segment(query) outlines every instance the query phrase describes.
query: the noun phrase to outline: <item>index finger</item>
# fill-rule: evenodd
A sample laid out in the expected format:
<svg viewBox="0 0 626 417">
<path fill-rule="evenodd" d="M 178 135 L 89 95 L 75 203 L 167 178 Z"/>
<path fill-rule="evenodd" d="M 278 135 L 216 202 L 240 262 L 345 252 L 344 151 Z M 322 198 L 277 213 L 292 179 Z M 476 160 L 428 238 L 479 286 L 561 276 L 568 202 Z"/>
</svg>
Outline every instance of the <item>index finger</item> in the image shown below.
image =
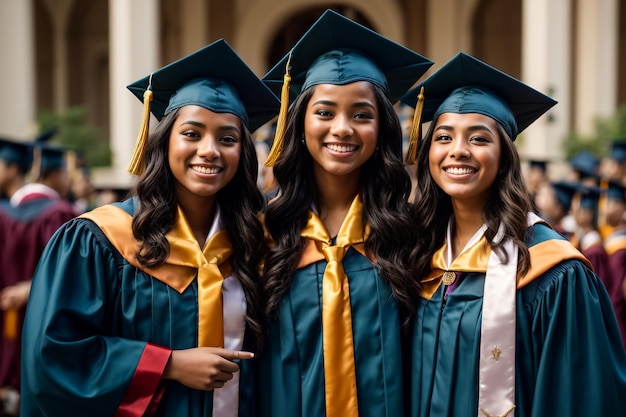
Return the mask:
<svg viewBox="0 0 626 417">
<path fill-rule="evenodd" d="M 254 354 L 253 352 L 245 351 L 225 351 L 223 357 L 234 361 L 241 360 L 250 359 L 254 358 Z"/>
</svg>

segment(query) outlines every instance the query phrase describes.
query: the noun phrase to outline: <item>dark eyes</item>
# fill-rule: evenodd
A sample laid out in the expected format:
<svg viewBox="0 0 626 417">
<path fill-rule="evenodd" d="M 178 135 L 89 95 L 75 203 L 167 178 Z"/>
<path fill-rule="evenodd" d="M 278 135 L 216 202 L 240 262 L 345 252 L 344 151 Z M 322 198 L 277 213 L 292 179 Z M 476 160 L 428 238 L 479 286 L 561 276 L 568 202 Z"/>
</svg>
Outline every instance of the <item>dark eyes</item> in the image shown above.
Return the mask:
<svg viewBox="0 0 626 417">
<path fill-rule="evenodd" d="M 489 143 L 490 141 L 489 139 L 484 137 L 478 136 L 473 136 L 469 138 L 469 142 L 482 143 Z M 434 137 L 434 141 L 452 141 L 451 137 L 447 135 L 439 135 Z"/>
<path fill-rule="evenodd" d="M 237 136 L 233 135 L 225 135 L 218 137 L 218 141 L 222 143 L 230 144 L 232 143 L 236 143 L 240 140 Z M 198 132 L 194 130 L 189 130 L 182 132 L 182 135 L 186 137 L 191 139 L 198 140 L 202 138 L 202 135 Z"/>
<path fill-rule="evenodd" d="M 356 119 L 374 119 L 374 115 L 371 114 L 366 112 L 356 112 L 352 117 Z M 329 111 L 325 110 L 319 110 L 315 111 L 316 116 L 317 115 L 324 118 L 331 118 L 333 115 L 333 113 Z"/>
<path fill-rule="evenodd" d="M 227 143 L 236 143 L 238 142 L 238 138 L 228 135 L 220 138 L 219 141 Z"/>
</svg>

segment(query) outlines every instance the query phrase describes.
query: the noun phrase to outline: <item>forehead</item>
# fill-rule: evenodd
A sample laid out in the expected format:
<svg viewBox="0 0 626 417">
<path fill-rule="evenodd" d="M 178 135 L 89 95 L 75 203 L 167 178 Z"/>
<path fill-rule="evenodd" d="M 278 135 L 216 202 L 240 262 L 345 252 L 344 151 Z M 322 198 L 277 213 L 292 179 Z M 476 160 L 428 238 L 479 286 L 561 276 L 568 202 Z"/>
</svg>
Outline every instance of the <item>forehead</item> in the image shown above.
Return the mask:
<svg viewBox="0 0 626 417">
<path fill-rule="evenodd" d="M 435 124 L 435 128 L 443 126 L 462 129 L 463 128 L 485 128 L 497 134 L 497 122 L 493 119 L 487 116 L 477 113 L 449 113 L 442 113 L 437 119 Z"/>
<path fill-rule="evenodd" d="M 196 122 L 200 122 L 205 125 L 231 125 L 239 128 L 241 125 L 241 120 L 239 116 L 229 112 L 218 112 L 210 110 L 202 106 L 196 105 L 188 105 L 180 108 L 175 123 Z"/>
<path fill-rule="evenodd" d="M 359 81 L 342 85 L 330 84 L 319 84 L 313 87 L 314 89 L 309 103 L 313 103 L 319 100 L 324 100 L 325 98 L 329 98 L 333 101 L 350 102 L 356 102 L 366 100 L 372 102 L 372 104 L 376 104 L 376 96 L 374 92 L 374 86 L 370 83 L 366 81 Z"/>
</svg>

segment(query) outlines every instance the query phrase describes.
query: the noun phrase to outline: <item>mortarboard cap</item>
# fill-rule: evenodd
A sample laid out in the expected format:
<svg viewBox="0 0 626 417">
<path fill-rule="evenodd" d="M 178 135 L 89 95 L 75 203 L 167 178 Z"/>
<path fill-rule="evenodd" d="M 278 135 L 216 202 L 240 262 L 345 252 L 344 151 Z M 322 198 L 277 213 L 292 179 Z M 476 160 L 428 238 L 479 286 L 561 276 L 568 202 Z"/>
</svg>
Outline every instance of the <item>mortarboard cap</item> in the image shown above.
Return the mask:
<svg viewBox="0 0 626 417">
<path fill-rule="evenodd" d="M 240 117 L 251 133 L 275 116 L 279 106 L 278 99 L 244 62 L 225 40 L 220 39 L 189 55 L 174 62 L 131 84 L 127 87 L 139 100 L 144 102 L 144 118 L 133 161 L 129 170 L 136 175 L 142 171 L 141 160 L 150 112 L 159 120 L 171 111 L 187 105 L 197 105 L 218 113 L 230 113 Z"/>
<path fill-rule="evenodd" d="M 500 123 L 512 140 L 538 118 L 558 102 L 522 82 L 495 68 L 467 54 L 460 52 L 437 71 L 403 97 L 402 102 L 415 107 L 419 91 L 424 88 L 424 103 L 422 121 L 432 121 L 445 112 L 457 113 L 478 113 L 492 118 Z"/>
<path fill-rule="evenodd" d="M 66 154 L 69 150 L 61 147 L 50 145 L 40 145 L 41 153 L 41 162 L 40 162 L 42 170 L 50 170 L 60 168 L 66 166 L 66 159 L 65 161 Z"/>
<path fill-rule="evenodd" d="M 67 168 L 68 172 L 71 176 L 74 174 L 75 168 L 76 151 L 66 147 L 48 143 L 58 132 L 58 128 L 52 128 L 41 133 L 33 143 L 35 159 L 32 170 L 32 175 L 35 180 L 39 179 L 42 173 L 47 172 L 61 168 Z"/>
<path fill-rule="evenodd" d="M 276 93 L 281 92 L 286 66 L 290 62 L 290 98 L 292 99 L 304 89 L 316 84 L 332 84 L 341 85 L 359 81 L 370 81 L 386 90 L 392 102 L 397 101 L 430 67 L 434 63 L 419 54 L 332 10 L 326 10 L 293 47 L 262 79 Z"/>
<path fill-rule="evenodd" d="M 621 201 L 626 203 L 626 187 L 619 183 L 615 181 L 609 181 L 607 191 L 607 198 Z"/>
<path fill-rule="evenodd" d="M 595 177 L 596 175 L 597 167 L 599 163 L 599 158 L 587 150 L 583 150 L 574 155 L 575 156 L 570 159 L 569 163 L 572 169 L 580 173 L 584 178 Z"/>
<path fill-rule="evenodd" d="M 387 94 L 392 103 L 397 101 L 430 67 L 434 63 L 419 54 L 334 11 L 326 10 L 298 41 L 288 53 L 263 77 L 264 82 L 275 92 L 281 95 L 281 105 L 274 144 L 266 165 L 272 166 L 282 152 L 282 143 L 287 110 L 289 104 L 302 90 L 318 84 L 327 84 L 342 85 L 360 81 L 368 81 L 382 88 Z"/>
<path fill-rule="evenodd" d="M 561 205 L 565 212 L 567 212 L 571 209 L 572 200 L 579 190 L 578 184 L 565 181 L 559 181 L 550 183 L 555 193 L 556 198 L 559 204 Z"/>
<path fill-rule="evenodd" d="M 596 212 L 598 211 L 599 201 L 600 197 L 603 192 L 600 187 L 596 187 L 579 185 L 580 204 L 580 208 L 593 210 Z"/>
<path fill-rule="evenodd" d="M 17 164 L 25 173 L 30 167 L 33 160 L 33 151 L 31 142 L 20 142 L 2 138 L 0 138 L 0 159 L 9 163 Z"/>
<path fill-rule="evenodd" d="M 532 159 L 533 160 L 529 160 L 529 167 L 539 169 L 544 172 L 547 170 L 547 162 L 546 160 L 542 160 Z"/>
<path fill-rule="evenodd" d="M 626 140 L 621 139 L 613 142 L 612 145 L 611 150 L 609 153 L 609 158 L 614 160 L 621 164 L 626 162 Z"/>
</svg>

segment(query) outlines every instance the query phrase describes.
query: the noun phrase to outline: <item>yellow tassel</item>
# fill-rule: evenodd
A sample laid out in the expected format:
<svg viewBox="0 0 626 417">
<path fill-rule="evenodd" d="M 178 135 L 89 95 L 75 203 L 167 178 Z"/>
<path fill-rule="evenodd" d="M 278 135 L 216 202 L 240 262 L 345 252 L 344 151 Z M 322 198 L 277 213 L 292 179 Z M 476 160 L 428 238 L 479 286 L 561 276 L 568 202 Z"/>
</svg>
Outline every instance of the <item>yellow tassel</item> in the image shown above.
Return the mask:
<svg viewBox="0 0 626 417">
<path fill-rule="evenodd" d="M 17 309 L 11 308 L 5 311 L 4 335 L 6 339 L 13 341 L 17 339 L 18 315 Z"/>
<path fill-rule="evenodd" d="M 30 179 L 32 182 L 36 182 L 40 180 L 41 173 L 42 157 L 42 150 L 40 146 L 35 146 L 33 149 L 33 161 L 31 166 L 30 175 Z"/>
<path fill-rule="evenodd" d="M 77 156 L 75 152 L 74 151 L 70 151 L 68 152 L 67 152 L 65 157 L 66 159 L 66 163 L 68 175 L 70 179 L 71 180 L 75 180 L 77 175 Z"/>
<path fill-rule="evenodd" d="M 284 144 L 284 135 L 286 126 L 286 122 L 289 105 L 289 91 L 291 78 L 290 73 L 291 51 L 286 66 L 286 71 L 284 76 L 284 80 L 281 92 L 281 104 L 279 112 L 274 140 L 269 154 L 265 162 L 265 166 L 269 167 L 273 167 L 280 158 L 281 157 Z"/>
<path fill-rule="evenodd" d="M 417 157 L 417 151 L 421 134 L 421 118 L 423 110 L 424 104 L 424 87 L 422 86 L 419 93 L 413 119 L 409 140 L 407 152 L 405 160 L 406 164 L 410 165 L 415 164 Z"/>
<path fill-rule="evenodd" d="M 598 218 L 597 225 L 598 229 L 602 235 L 604 235 L 606 230 L 609 226 L 606 221 L 606 209 L 608 197 L 607 195 L 608 191 L 609 183 L 607 179 L 602 178 L 600 181 L 600 194 L 598 200 Z M 605 238 L 606 236 L 601 236 Z"/>
<path fill-rule="evenodd" d="M 131 161 L 128 168 L 128 172 L 134 175 L 139 175 L 144 171 L 143 160 L 143 156 L 145 145 L 149 132 L 150 110 L 150 104 L 153 97 L 153 93 L 151 89 L 151 78 L 149 84 L 144 94 L 142 121 L 139 134 L 138 135 L 134 151 Z"/>
</svg>

